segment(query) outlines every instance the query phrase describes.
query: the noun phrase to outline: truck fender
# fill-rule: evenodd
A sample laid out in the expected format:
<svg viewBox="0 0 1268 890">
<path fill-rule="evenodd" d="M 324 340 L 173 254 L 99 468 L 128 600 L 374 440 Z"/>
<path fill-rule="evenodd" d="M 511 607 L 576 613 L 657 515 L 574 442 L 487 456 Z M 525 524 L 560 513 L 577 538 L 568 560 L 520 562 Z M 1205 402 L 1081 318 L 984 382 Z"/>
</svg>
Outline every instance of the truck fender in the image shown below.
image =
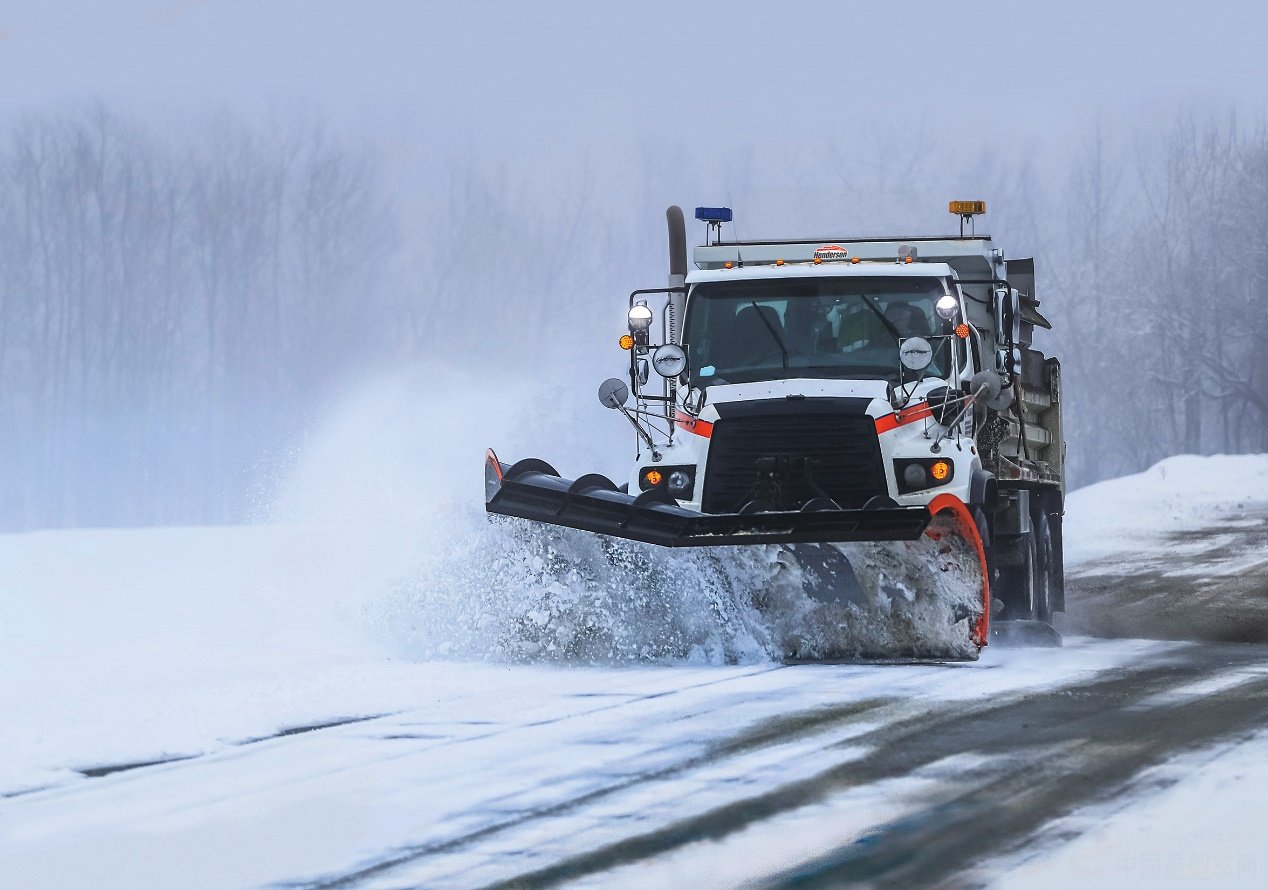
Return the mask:
<svg viewBox="0 0 1268 890">
<path fill-rule="evenodd" d="M 995 476 L 988 470 L 978 467 L 973 470 L 969 486 L 970 505 L 981 506 L 988 512 L 994 511 L 998 495 L 998 486 Z"/>
</svg>

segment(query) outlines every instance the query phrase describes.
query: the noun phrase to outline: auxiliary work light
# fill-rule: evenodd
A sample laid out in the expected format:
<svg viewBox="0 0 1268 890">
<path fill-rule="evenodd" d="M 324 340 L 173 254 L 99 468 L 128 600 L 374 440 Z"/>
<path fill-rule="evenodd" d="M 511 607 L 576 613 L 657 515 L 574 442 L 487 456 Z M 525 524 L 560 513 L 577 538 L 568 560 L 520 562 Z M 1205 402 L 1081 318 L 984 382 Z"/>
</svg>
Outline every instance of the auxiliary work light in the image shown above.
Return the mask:
<svg viewBox="0 0 1268 890">
<path fill-rule="evenodd" d="M 653 315 L 651 309 L 647 307 L 645 303 L 641 302 L 631 307 L 628 313 L 628 324 L 630 331 L 635 333 L 647 331 L 650 327 Z"/>
<path fill-rule="evenodd" d="M 950 294 L 946 294 L 937 300 L 935 307 L 937 314 L 943 319 L 949 321 L 954 318 L 958 310 L 958 304 L 955 298 Z"/>
</svg>

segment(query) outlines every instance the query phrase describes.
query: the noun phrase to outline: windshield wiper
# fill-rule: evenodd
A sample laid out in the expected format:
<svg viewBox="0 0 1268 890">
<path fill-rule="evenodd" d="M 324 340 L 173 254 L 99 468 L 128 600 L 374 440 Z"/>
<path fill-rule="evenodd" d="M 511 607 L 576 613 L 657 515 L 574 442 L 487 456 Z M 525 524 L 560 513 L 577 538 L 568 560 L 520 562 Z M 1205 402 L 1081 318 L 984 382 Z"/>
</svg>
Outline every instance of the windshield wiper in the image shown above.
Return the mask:
<svg viewBox="0 0 1268 890">
<path fill-rule="evenodd" d="M 884 314 L 868 296 L 864 294 L 860 294 L 861 298 L 880 320 L 897 345 L 901 344 L 901 337 L 900 333 L 896 327 Z"/>
<path fill-rule="evenodd" d="M 755 310 L 759 318 L 771 335 L 781 352 L 783 369 L 786 371 L 789 367 L 789 354 L 779 334 L 769 321 L 756 302 L 751 300 L 750 304 Z"/>
</svg>

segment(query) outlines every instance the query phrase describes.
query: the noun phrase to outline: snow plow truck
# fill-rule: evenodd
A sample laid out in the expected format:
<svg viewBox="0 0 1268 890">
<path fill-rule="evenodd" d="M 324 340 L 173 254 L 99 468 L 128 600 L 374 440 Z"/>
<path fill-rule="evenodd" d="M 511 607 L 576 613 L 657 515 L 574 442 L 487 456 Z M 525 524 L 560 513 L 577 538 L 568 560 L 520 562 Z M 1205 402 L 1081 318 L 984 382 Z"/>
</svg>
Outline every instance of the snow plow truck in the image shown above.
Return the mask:
<svg viewBox="0 0 1268 890">
<path fill-rule="evenodd" d="M 863 608 L 901 575 L 909 598 L 956 585 L 967 594 L 950 618 L 968 639 L 946 657 L 972 657 L 991 640 L 1058 645 L 1051 616 L 1064 608 L 1062 529 L 1064 490 L 1060 363 L 1033 347 L 1034 329 L 1052 327 L 1039 311 L 1033 259 L 1008 259 L 989 236 L 973 233 L 985 201 L 952 201 L 948 210 L 959 219 L 959 235 L 943 236 L 724 241 L 721 232 L 733 216 L 729 207 L 695 209 L 707 232 L 689 272 L 683 212 L 668 208 L 669 278 L 665 287 L 635 290 L 628 297 L 625 373 L 600 385 L 599 400 L 634 426 L 636 457 L 628 477 L 619 484 L 597 473 L 566 480 L 540 458 L 503 463 L 491 449 L 485 458 L 487 512 L 666 547 L 778 546 L 801 571 L 807 597 Z M 930 658 L 940 653 L 919 646 L 885 656 Z"/>
</svg>

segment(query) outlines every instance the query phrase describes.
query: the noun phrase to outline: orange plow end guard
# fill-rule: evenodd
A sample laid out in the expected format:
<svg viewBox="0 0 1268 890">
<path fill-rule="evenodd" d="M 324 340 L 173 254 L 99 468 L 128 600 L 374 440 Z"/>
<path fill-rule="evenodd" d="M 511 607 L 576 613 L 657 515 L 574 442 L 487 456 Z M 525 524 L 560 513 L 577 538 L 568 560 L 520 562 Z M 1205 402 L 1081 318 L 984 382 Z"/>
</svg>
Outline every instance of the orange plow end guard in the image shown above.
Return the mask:
<svg viewBox="0 0 1268 890">
<path fill-rule="evenodd" d="M 952 494 L 942 494 L 935 497 L 929 504 L 929 512 L 935 519 L 941 516 L 953 520 L 959 532 L 966 540 L 971 542 L 976 552 L 981 576 L 983 610 L 981 615 L 973 626 L 971 634 L 974 643 L 980 647 L 986 646 L 989 639 L 990 602 L 989 577 L 984 546 L 972 513 L 965 503 Z M 925 534 L 934 537 L 939 533 L 929 528 Z"/>
</svg>

